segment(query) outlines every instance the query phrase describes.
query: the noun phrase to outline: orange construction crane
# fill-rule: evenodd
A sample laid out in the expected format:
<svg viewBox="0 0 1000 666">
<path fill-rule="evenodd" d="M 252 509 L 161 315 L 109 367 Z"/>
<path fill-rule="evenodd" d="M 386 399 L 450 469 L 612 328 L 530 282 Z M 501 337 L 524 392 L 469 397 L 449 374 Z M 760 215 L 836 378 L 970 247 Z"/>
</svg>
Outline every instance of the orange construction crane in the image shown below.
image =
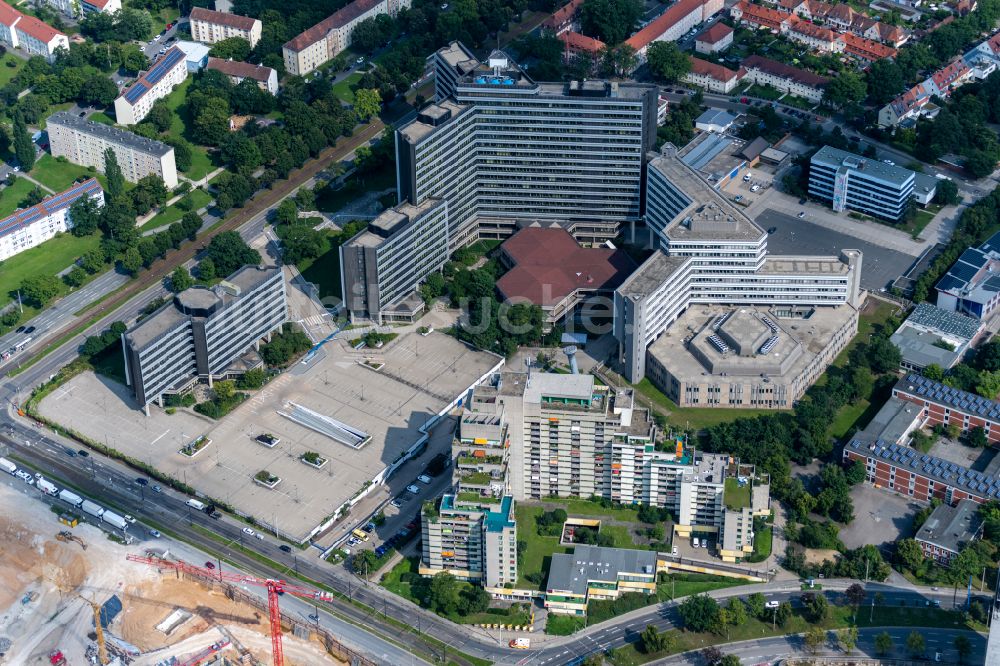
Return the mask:
<svg viewBox="0 0 1000 666">
<path fill-rule="evenodd" d="M 286 592 L 305 599 L 323 601 L 332 601 L 333 594 L 287 583 L 285 581 L 273 579 L 263 579 L 245 574 L 224 572 L 190 564 L 181 560 L 174 561 L 129 554 L 126 559 L 130 561 L 142 563 L 161 569 L 169 569 L 236 584 L 247 584 L 266 587 L 267 591 L 273 658 L 273 666 L 283 666 L 282 632 L 279 604 L 279 596 Z"/>
</svg>

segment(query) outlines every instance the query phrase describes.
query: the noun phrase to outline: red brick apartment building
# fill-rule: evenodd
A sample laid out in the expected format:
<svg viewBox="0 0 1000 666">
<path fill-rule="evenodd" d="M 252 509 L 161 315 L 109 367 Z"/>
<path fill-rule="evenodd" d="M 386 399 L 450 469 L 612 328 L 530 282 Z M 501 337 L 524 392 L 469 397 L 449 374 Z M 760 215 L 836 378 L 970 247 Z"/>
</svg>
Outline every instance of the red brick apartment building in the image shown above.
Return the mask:
<svg viewBox="0 0 1000 666">
<path fill-rule="evenodd" d="M 893 390 L 893 396 L 923 407 L 924 424 L 932 426 L 940 424 L 947 426 L 955 424 L 963 433 L 978 426 L 984 429 L 991 444 L 1000 443 L 1000 403 L 974 394 L 959 390 L 915 374 L 909 374 L 897 382 Z"/>
</svg>

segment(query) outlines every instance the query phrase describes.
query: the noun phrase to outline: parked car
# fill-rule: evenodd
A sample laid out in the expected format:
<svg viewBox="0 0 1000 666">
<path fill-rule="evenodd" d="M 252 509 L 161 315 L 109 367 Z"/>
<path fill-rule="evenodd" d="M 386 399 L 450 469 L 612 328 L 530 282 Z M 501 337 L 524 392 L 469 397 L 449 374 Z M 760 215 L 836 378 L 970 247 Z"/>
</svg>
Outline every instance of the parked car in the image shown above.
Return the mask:
<svg viewBox="0 0 1000 666">
<path fill-rule="evenodd" d="M 678 547 L 674 546 L 672 549 L 671 554 L 676 557 L 679 554 Z"/>
<path fill-rule="evenodd" d="M 804 218 L 805 214 L 804 210 L 803 212 L 802 210 L 798 215 L 797 217 L 801 219 L 802 218 Z"/>
<path fill-rule="evenodd" d="M 432 480 L 429 476 L 425 474 L 422 474 L 417 477 L 418 481 L 425 484 L 430 484 Z"/>
<path fill-rule="evenodd" d="M 347 542 L 349 546 L 354 546 L 361 542 L 360 541 L 357 537 L 350 537 Z"/>
<path fill-rule="evenodd" d="M 420 490 L 418 486 L 410 484 L 406 488 L 407 491 L 414 495 L 419 494 Z"/>
<path fill-rule="evenodd" d="M 214 563 L 210 561 L 206 561 L 205 564 L 205 568 L 210 569 L 215 569 L 215 565 Z"/>
<path fill-rule="evenodd" d="M 399 508 L 401 507 L 401 503 L 398 498 L 394 498 L 390 501 L 390 505 L 395 506 L 393 507 Z"/>
<path fill-rule="evenodd" d="M 780 605 L 780 603 L 776 600 L 770 600 L 765 603 L 765 608 L 770 609 L 777 609 Z"/>
</svg>

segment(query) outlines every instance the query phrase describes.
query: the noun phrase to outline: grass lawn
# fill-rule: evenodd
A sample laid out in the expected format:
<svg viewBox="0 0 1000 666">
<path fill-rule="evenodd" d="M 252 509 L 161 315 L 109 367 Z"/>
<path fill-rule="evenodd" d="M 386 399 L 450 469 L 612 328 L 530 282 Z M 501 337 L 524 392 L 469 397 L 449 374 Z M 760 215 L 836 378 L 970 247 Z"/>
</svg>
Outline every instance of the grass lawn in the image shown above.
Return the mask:
<svg viewBox="0 0 1000 666">
<path fill-rule="evenodd" d="M 751 417 L 774 413 L 774 410 L 752 409 L 743 409 L 683 408 L 679 407 L 646 378 L 634 385 L 639 392 L 655 405 L 666 411 L 669 420 L 672 424 L 696 431 L 721 423 L 732 421 L 738 418 Z"/>
<path fill-rule="evenodd" d="M 668 632 L 674 640 L 672 649 L 652 654 L 643 653 L 638 645 L 638 633 L 634 634 L 637 641 L 611 651 L 610 662 L 616 666 L 634 666 L 682 652 L 701 649 L 709 645 L 755 639 L 765 637 L 804 633 L 811 626 L 800 616 L 800 612 L 797 608 L 786 626 L 772 630 L 770 623 L 752 619 L 737 627 L 729 627 L 725 635 L 689 632 L 674 629 Z M 901 627 L 952 626 L 956 631 L 975 629 L 965 623 L 960 613 L 934 608 L 913 608 L 893 606 L 875 607 L 873 620 L 869 623 L 869 612 L 858 613 L 857 627 Z M 853 612 L 849 607 L 832 607 L 829 617 L 819 625 L 822 629 L 831 630 L 850 626 Z M 905 650 L 905 646 L 895 645 L 896 652 L 900 653 Z"/>
<path fill-rule="evenodd" d="M 725 479 L 724 490 L 724 500 L 727 508 L 735 510 L 750 506 L 751 490 L 749 485 L 740 486 L 739 482 L 737 478 L 730 477 Z"/>
<path fill-rule="evenodd" d="M 192 164 L 190 169 L 183 173 L 192 180 L 198 180 L 204 177 L 212 170 L 214 166 L 206 148 L 195 143 L 187 134 L 187 123 L 189 119 L 186 107 L 182 109 L 186 100 L 187 92 L 193 80 L 189 77 L 172 91 L 166 99 L 167 107 L 173 112 L 171 126 L 167 134 L 177 138 L 183 138 L 192 143 Z"/>
<path fill-rule="evenodd" d="M 183 217 L 186 211 L 174 204 L 163 210 L 140 227 L 141 232 L 170 224 L 179 220 Z M 203 207 L 208 205 L 212 200 L 211 195 L 200 189 L 194 189 L 182 199 L 193 202 L 190 211 L 196 211 Z"/>
<path fill-rule="evenodd" d="M 546 499 L 545 502 L 561 504 L 570 516 L 587 516 L 604 517 L 625 522 L 638 522 L 638 510 L 626 507 L 604 507 L 600 504 L 583 499 Z"/>
<path fill-rule="evenodd" d="M 76 179 L 82 176 L 88 177 L 98 177 L 106 188 L 103 175 L 82 166 L 66 162 L 61 162 L 46 152 L 36 162 L 30 173 L 33 178 L 58 193 L 62 192 L 72 186 Z"/>
<path fill-rule="evenodd" d="M 572 634 L 586 626 L 586 617 L 566 615 L 559 615 L 551 613 L 547 617 L 545 629 L 545 633 L 550 635 L 567 636 Z"/>
<path fill-rule="evenodd" d="M 805 98 L 793 95 L 786 95 L 781 101 L 782 104 L 805 110 L 812 110 L 817 105 Z"/>
<path fill-rule="evenodd" d="M 352 88 L 355 85 L 361 80 L 362 76 L 361 72 L 353 72 L 337 83 L 332 86 L 334 93 L 345 103 L 350 104 L 354 104 L 354 92 Z"/>
<path fill-rule="evenodd" d="M 551 559 L 552 553 L 568 553 L 573 549 L 559 545 L 559 538 L 555 536 L 541 536 L 536 533 L 535 518 L 543 513 L 543 507 L 529 506 L 518 503 L 515 508 L 519 539 L 527 542 L 527 548 L 523 556 L 518 558 L 519 578 L 516 586 L 521 589 L 543 589 Z M 526 575 L 540 572 L 543 576 L 542 583 L 536 584 L 526 579 Z"/>
<path fill-rule="evenodd" d="M 636 544 L 632 532 L 628 527 L 620 525 L 602 525 L 599 533 L 610 535 L 614 540 L 614 548 L 625 548 L 641 550 L 648 550 L 652 548 L 647 544 Z"/>
<path fill-rule="evenodd" d="M 167 7 L 157 12 L 151 11 L 152 23 L 152 32 L 154 36 L 164 31 L 166 23 L 176 21 L 179 16 L 179 9 L 172 7 Z"/>
<path fill-rule="evenodd" d="M 331 249 L 317 258 L 304 261 L 298 265 L 300 272 L 307 281 L 317 285 L 320 299 L 331 297 L 341 298 L 339 244 L 331 243 Z"/>
<path fill-rule="evenodd" d="M 763 86 L 755 84 L 745 92 L 745 96 L 768 100 L 776 100 L 784 94 L 775 88 L 768 86 Z"/>
<path fill-rule="evenodd" d="M 874 299 L 869 299 L 859 317 L 858 331 L 851 343 L 839 354 L 833 365 L 844 368 L 848 362 L 850 353 L 857 344 L 868 341 L 870 335 L 885 325 L 886 321 L 890 318 L 896 309 L 895 305 Z"/>
<path fill-rule="evenodd" d="M 846 436 L 850 430 L 854 425 L 869 408 L 871 403 L 866 399 L 861 399 L 854 402 L 844 405 L 838 412 L 830 428 L 830 433 L 834 438 L 839 439 Z"/>
<path fill-rule="evenodd" d="M 362 177 L 355 174 L 347 178 L 343 186 L 338 189 L 324 188 L 317 196 L 317 209 L 326 212 L 337 212 L 345 206 L 360 197 L 364 192 L 382 191 L 396 187 L 395 163 L 391 162 L 386 162 L 375 172 Z"/>
<path fill-rule="evenodd" d="M 750 581 L 746 581 L 707 575 L 687 574 L 679 574 L 674 577 L 673 582 L 669 581 L 657 584 L 657 596 L 660 602 L 735 586 L 750 584 Z"/>
<path fill-rule="evenodd" d="M 36 186 L 25 178 L 18 178 L 13 185 L 5 187 L 0 191 L 0 218 L 3 218 L 15 212 L 20 207 L 19 204 Z"/>
<path fill-rule="evenodd" d="M 110 125 L 115 125 L 115 119 L 103 112 L 98 111 L 90 115 L 87 119 L 96 122 L 103 124 Z"/>
<path fill-rule="evenodd" d="M 925 209 L 917 208 L 916 213 L 913 220 L 902 223 L 895 223 L 872 217 L 865 217 L 866 220 L 872 221 L 897 230 L 910 234 L 914 239 L 918 238 L 923 229 L 931 222 L 942 207 L 939 205 L 931 204 Z"/>
<path fill-rule="evenodd" d="M 748 559 L 749 562 L 764 562 L 770 555 L 772 550 L 773 536 L 773 527 L 767 526 L 754 534 L 754 551 Z"/>
<path fill-rule="evenodd" d="M 59 235 L 37 246 L 20 253 L 4 261 L 0 276 L 0 299 L 6 302 L 7 298 L 16 298 L 15 291 L 24 280 L 43 275 L 55 275 L 73 264 L 77 258 L 89 251 L 99 247 L 100 237 L 97 233 L 80 239 L 68 233 Z M 62 293 L 66 292 L 69 288 L 64 286 Z"/>
<path fill-rule="evenodd" d="M 11 80 L 22 68 L 25 61 L 9 54 L 0 60 L 0 87 L 6 86 Z M 10 66 L 11 62 L 15 66 Z"/>
</svg>

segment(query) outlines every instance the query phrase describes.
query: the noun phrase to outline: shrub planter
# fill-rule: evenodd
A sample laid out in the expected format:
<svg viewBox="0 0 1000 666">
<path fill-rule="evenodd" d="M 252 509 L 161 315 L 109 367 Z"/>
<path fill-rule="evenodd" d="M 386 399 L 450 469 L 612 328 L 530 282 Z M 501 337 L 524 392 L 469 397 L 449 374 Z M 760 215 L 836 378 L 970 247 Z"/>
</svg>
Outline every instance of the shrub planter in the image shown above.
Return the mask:
<svg viewBox="0 0 1000 666">
<path fill-rule="evenodd" d="M 281 482 L 281 478 L 272 475 L 264 469 L 254 476 L 254 482 L 267 488 L 272 489 L 276 487 Z"/>
<path fill-rule="evenodd" d="M 264 446 L 268 448 L 273 448 L 280 443 L 280 439 L 269 433 L 264 433 L 255 437 L 255 441 Z"/>
<path fill-rule="evenodd" d="M 204 436 L 200 436 L 189 444 L 180 449 L 179 453 L 188 457 L 193 458 L 204 449 L 212 443 L 212 440 L 207 438 Z"/>
<path fill-rule="evenodd" d="M 322 469 L 327 463 L 328 459 L 320 456 L 313 452 L 308 452 L 299 457 L 300 462 L 318 469 Z"/>
<path fill-rule="evenodd" d="M 384 367 L 384 363 L 366 360 L 361 363 L 362 365 L 377 372 L 381 370 Z"/>
</svg>

